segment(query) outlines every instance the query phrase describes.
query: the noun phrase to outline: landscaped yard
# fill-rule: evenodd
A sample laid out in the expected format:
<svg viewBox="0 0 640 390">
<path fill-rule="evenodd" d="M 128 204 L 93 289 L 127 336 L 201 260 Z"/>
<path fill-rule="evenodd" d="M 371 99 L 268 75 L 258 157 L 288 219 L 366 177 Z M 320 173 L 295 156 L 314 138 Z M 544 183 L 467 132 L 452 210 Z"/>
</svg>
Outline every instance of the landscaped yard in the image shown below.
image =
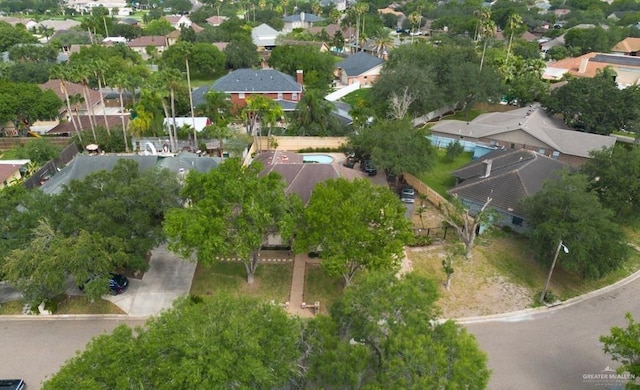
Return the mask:
<svg viewBox="0 0 640 390">
<path fill-rule="evenodd" d="M 316 301 L 320 301 L 320 311 L 323 313 L 327 313 L 329 308 L 342 294 L 344 283 L 342 277 L 333 278 L 328 276 L 321 267 L 320 265 L 313 265 L 307 264 L 306 268 L 306 272 L 304 296 L 304 301 L 308 304 L 312 304 Z"/>
<path fill-rule="evenodd" d="M 451 174 L 451 172 L 462 167 L 471 161 L 473 156 L 472 152 L 466 152 L 451 161 L 447 161 L 445 157 L 446 153 L 445 149 L 439 149 L 437 152 L 437 158 L 436 163 L 432 170 L 418 176 L 419 179 L 441 195 L 446 196 L 446 191 L 454 186 L 455 182 L 455 178 Z"/>
<path fill-rule="evenodd" d="M 0 160 L 13 160 L 18 159 L 17 156 L 17 149 L 13 149 L 5 151 L 0 151 Z"/>
<path fill-rule="evenodd" d="M 292 276 L 292 263 L 261 263 L 256 270 L 255 281 L 252 287 L 246 284 L 246 272 L 244 266 L 241 262 L 218 262 L 210 265 L 198 263 L 191 288 L 191 294 L 204 297 L 219 293 L 234 295 L 246 295 L 269 301 L 283 303 L 289 300 L 289 296 Z"/>
<path fill-rule="evenodd" d="M 361 88 L 348 94 L 339 100 L 352 106 L 357 105 L 355 104 L 362 100 L 369 102 L 371 98 L 371 88 Z"/>
</svg>

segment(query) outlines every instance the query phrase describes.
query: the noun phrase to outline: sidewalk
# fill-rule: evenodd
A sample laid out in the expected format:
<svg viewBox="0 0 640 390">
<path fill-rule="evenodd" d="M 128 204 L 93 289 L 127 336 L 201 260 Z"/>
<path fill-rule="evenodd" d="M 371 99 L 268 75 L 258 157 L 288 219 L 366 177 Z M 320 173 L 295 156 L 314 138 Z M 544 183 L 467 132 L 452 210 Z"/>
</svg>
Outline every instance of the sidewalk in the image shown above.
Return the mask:
<svg viewBox="0 0 640 390">
<path fill-rule="evenodd" d="M 305 302 L 304 297 L 304 291 L 306 271 L 306 264 L 311 261 L 306 253 L 296 255 L 293 262 L 293 266 L 292 279 L 289 299 L 288 312 L 294 315 L 305 318 L 314 317 L 313 308 L 303 308 L 302 304 L 312 305 L 312 302 Z"/>
</svg>

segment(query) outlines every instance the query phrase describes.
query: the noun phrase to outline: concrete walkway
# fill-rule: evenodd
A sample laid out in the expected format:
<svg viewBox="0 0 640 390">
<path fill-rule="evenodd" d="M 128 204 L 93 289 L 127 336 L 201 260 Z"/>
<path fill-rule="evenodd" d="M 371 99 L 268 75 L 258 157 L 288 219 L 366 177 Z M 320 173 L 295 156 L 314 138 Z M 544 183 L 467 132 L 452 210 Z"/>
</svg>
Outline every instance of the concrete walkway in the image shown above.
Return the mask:
<svg viewBox="0 0 640 390">
<path fill-rule="evenodd" d="M 302 317 L 312 317 L 313 315 L 311 309 L 301 307 L 304 301 L 304 291 L 306 271 L 306 263 L 308 259 L 307 254 L 299 254 L 294 256 L 292 278 L 289 300 L 288 313 Z"/>
<path fill-rule="evenodd" d="M 152 250 L 149 270 L 144 275 L 142 280 L 130 279 L 130 286 L 124 294 L 103 297 L 119 307 L 131 317 L 142 317 L 155 315 L 164 310 L 171 308 L 174 300 L 179 297 L 188 295 L 196 268 L 196 263 L 184 260 L 167 250 L 165 245 Z"/>
</svg>

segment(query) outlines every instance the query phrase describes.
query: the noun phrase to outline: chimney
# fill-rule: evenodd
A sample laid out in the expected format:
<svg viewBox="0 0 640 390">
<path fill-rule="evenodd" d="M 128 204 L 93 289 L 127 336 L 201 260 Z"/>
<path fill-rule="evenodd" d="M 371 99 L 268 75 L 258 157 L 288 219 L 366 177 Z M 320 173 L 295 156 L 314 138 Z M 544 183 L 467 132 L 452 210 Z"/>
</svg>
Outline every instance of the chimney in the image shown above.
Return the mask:
<svg viewBox="0 0 640 390">
<path fill-rule="evenodd" d="M 304 85 L 303 70 L 300 70 L 300 69 L 296 71 L 296 79 L 297 83 L 301 85 L 302 86 Z"/>
<path fill-rule="evenodd" d="M 585 73 L 589 60 L 588 58 L 583 58 L 581 61 L 579 68 L 578 73 Z"/>
<path fill-rule="evenodd" d="M 491 172 L 492 164 L 492 160 L 485 160 L 483 161 L 484 169 L 484 175 L 481 177 L 485 178 L 490 176 Z"/>
</svg>

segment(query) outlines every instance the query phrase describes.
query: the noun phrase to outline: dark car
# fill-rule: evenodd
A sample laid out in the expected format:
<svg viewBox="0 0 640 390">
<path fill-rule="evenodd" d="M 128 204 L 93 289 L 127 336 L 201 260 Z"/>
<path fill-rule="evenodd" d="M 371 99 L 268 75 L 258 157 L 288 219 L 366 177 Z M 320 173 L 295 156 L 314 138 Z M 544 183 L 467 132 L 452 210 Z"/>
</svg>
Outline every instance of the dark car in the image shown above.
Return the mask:
<svg viewBox="0 0 640 390">
<path fill-rule="evenodd" d="M 372 161 L 373 160 L 363 160 L 365 161 L 361 162 L 361 166 L 362 170 L 368 174 L 370 176 L 374 176 L 377 174 L 377 170 L 375 166 Z"/>
<path fill-rule="evenodd" d="M 109 273 L 109 291 L 111 295 L 118 295 L 126 291 L 128 287 L 129 282 L 127 277 L 121 274 Z M 85 285 L 98 277 L 92 277 L 87 280 L 83 285 L 79 286 L 80 290 L 84 290 Z"/>
<path fill-rule="evenodd" d="M 26 389 L 26 385 L 24 381 L 20 379 L 0 379 L 0 390 L 22 390 Z"/>
<path fill-rule="evenodd" d="M 343 163 L 344 166 L 350 168 L 354 168 L 356 161 L 356 160 L 354 157 L 350 156 L 349 155 Z"/>
</svg>

